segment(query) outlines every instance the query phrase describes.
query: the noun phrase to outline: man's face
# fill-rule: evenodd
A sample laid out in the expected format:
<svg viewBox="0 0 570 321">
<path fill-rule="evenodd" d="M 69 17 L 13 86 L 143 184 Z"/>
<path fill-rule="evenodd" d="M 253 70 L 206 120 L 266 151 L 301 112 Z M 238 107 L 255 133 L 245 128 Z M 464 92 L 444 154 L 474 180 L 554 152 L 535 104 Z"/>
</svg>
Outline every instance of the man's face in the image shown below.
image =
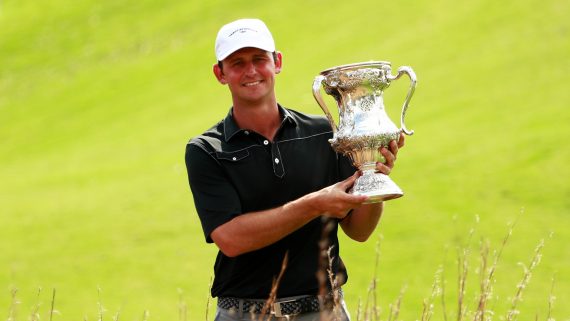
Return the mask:
<svg viewBox="0 0 570 321">
<path fill-rule="evenodd" d="M 223 69 L 216 64 L 214 67 L 214 72 L 220 83 L 227 84 L 232 94 L 234 102 L 253 103 L 263 102 L 264 99 L 273 99 L 274 95 L 275 75 L 281 71 L 281 54 L 277 53 L 277 59 L 274 61 L 272 54 L 261 49 L 248 47 L 249 48 L 243 48 L 233 53 L 222 61 Z"/>
</svg>

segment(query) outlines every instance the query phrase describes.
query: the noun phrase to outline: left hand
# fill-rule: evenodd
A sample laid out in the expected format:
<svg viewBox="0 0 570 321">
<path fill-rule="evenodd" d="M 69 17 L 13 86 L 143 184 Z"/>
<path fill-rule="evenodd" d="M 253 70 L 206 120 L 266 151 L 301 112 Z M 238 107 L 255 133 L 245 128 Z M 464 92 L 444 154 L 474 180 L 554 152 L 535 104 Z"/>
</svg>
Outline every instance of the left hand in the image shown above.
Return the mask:
<svg viewBox="0 0 570 321">
<path fill-rule="evenodd" d="M 379 151 L 383 155 L 385 159 L 384 163 L 380 162 L 376 162 L 376 170 L 386 175 L 390 174 L 394 166 L 397 156 L 399 149 L 403 147 L 404 145 L 405 138 L 403 133 L 401 133 L 397 142 L 394 140 L 390 141 L 388 148 L 382 146 Z"/>
</svg>

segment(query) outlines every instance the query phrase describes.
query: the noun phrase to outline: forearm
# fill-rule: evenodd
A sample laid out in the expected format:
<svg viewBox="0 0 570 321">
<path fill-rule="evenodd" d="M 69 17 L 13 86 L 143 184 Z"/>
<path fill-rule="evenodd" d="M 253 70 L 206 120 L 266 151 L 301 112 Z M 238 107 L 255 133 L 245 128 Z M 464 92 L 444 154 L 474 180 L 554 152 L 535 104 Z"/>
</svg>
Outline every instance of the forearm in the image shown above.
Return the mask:
<svg viewBox="0 0 570 321">
<path fill-rule="evenodd" d="M 225 255 L 232 257 L 262 248 L 272 244 L 298 229 L 321 214 L 312 205 L 312 194 L 308 195 L 275 208 L 256 212 L 245 213 L 220 226 L 213 231 L 211 236 L 218 247 Z"/>
<path fill-rule="evenodd" d="M 347 236 L 357 241 L 362 242 L 366 241 L 375 230 L 379 221 L 383 211 L 384 203 L 380 201 L 380 203 L 367 204 L 353 210 L 351 214 L 340 222 L 341 227 Z"/>
<path fill-rule="evenodd" d="M 276 208 L 262 211 L 243 214 L 220 226 L 211 233 L 211 237 L 222 252 L 228 256 L 235 256 L 262 248 L 274 243 L 298 229 L 310 221 L 321 215 L 339 219 L 345 217 L 349 210 L 359 208 L 366 199 L 366 196 L 349 194 L 345 191 L 352 185 L 358 176 L 356 172 L 354 175 L 340 182 L 309 194 Z M 367 215 L 356 215 L 359 217 L 355 222 L 359 221 Z M 378 222 L 377 217 L 374 225 Z M 367 223 L 358 223 L 358 225 Z"/>
</svg>

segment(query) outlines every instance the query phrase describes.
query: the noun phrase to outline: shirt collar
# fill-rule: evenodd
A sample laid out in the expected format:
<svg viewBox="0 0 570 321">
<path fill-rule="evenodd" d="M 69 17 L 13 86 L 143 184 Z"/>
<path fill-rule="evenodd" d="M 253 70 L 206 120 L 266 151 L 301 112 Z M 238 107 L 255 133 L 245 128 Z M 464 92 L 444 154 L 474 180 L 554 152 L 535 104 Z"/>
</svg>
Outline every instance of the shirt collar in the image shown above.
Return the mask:
<svg viewBox="0 0 570 321">
<path fill-rule="evenodd" d="M 233 115 L 233 106 L 229 111 L 223 122 L 224 124 L 224 137 L 226 142 L 233 138 L 237 133 L 242 132 L 246 130 L 239 127 L 235 121 Z M 279 111 L 283 118 L 281 125 L 281 128 L 287 124 L 295 126 L 297 125 L 297 122 L 290 111 L 278 104 Z"/>
</svg>

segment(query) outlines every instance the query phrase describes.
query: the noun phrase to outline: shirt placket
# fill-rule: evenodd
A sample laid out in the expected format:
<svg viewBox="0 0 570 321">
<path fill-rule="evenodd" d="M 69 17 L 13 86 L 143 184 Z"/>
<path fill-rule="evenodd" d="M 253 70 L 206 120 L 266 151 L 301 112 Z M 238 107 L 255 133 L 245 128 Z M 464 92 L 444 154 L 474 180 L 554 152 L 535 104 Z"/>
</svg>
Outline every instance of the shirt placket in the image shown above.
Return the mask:
<svg viewBox="0 0 570 321">
<path fill-rule="evenodd" d="M 274 173 L 277 177 L 281 178 L 283 177 L 285 173 L 282 159 L 279 148 L 279 144 L 277 143 L 270 143 L 267 139 L 262 142 L 267 146 L 269 145 L 271 152 L 271 159 L 273 167 Z"/>
</svg>

